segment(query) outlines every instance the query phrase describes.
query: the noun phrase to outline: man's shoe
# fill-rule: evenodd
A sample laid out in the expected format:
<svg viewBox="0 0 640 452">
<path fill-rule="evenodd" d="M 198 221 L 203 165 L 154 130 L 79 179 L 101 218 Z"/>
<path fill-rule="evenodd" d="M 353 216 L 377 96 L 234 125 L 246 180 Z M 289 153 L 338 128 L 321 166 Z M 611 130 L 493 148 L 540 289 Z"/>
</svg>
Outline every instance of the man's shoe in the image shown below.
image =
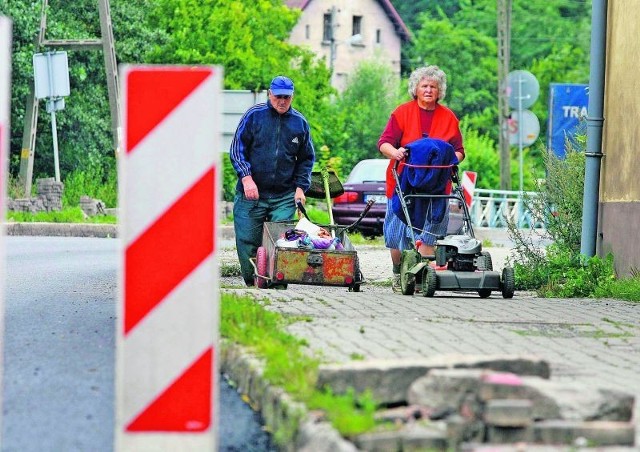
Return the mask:
<svg viewBox="0 0 640 452">
<path fill-rule="evenodd" d="M 401 275 L 399 274 L 393 274 L 392 281 L 392 288 L 393 292 L 401 292 Z"/>
</svg>

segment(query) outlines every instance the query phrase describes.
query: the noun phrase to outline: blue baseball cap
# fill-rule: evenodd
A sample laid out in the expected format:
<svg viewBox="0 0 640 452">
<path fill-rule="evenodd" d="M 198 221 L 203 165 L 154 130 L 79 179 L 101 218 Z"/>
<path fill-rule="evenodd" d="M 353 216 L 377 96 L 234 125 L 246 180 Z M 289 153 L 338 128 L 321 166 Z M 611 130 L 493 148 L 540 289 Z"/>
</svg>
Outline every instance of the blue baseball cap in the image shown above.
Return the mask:
<svg viewBox="0 0 640 452">
<path fill-rule="evenodd" d="M 283 76 L 276 76 L 272 81 L 270 87 L 271 93 L 274 95 L 285 95 L 292 96 L 294 91 L 294 85 L 291 79 L 287 77 Z"/>
</svg>

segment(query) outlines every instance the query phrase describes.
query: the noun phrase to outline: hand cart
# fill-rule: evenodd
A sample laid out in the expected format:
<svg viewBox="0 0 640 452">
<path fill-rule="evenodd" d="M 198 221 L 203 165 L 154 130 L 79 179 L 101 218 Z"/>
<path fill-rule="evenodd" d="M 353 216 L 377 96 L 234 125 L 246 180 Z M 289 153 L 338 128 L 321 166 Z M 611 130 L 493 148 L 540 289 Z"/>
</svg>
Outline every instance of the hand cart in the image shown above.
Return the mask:
<svg viewBox="0 0 640 452">
<path fill-rule="evenodd" d="M 251 260 L 255 270 L 254 281 L 257 288 L 286 288 L 288 284 L 300 284 L 347 287 L 349 291 L 359 292 L 364 279 L 360 267 L 356 250 L 346 233 L 357 226 L 366 215 L 374 201 L 368 203 L 358 219 L 353 224 L 346 226 L 332 225 L 318 225 L 330 233 L 332 237 L 339 239 L 343 249 L 310 249 L 279 246 L 278 242 L 288 230 L 294 229 L 297 223 L 293 221 L 275 222 L 264 223 L 262 243 L 255 258 Z M 331 212 L 330 199 L 340 195 L 344 191 L 336 175 L 325 170 L 312 173 L 312 186 L 305 196 L 314 197 L 326 196 Z M 308 218 L 304 206 L 298 202 L 298 208 L 304 216 Z M 317 182 L 321 176 L 322 182 Z"/>
</svg>

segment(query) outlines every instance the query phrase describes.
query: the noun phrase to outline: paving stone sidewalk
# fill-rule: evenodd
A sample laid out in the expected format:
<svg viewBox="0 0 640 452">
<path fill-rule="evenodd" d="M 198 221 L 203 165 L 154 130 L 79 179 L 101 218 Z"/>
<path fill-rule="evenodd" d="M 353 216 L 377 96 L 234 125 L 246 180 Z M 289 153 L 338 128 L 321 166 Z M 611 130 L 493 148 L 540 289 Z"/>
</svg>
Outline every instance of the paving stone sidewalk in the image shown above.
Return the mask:
<svg viewBox="0 0 640 452">
<path fill-rule="evenodd" d="M 588 387 L 620 390 L 634 395 L 640 401 L 640 304 L 606 299 L 540 299 L 529 293 L 516 293 L 513 299 L 505 299 L 497 292 L 487 299 L 480 299 L 476 293 L 437 292 L 435 297 L 427 298 L 417 294 L 409 296 L 393 293 L 388 285 L 379 284 L 390 279 L 390 261 L 388 250 L 377 247 L 361 246 L 357 248 L 362 273 L 371 284 L 363 284 L 361 292 L 349 292 L 344 288 L 292 285 L 286 290 L 261 290 L 260 297 L 270 299 L 269 309 L 285 314 L 306 316 L 313 321 L 293 323 L 288 330 L 296 336 L 307 340 L 311 351 L 320 354 L 327 363 L 350 363 L 355 359 L 364 360 L 416 359 L 452 355 L 530 355 L 549 361 L 552 380 L 570 383 L 575 382 Z M 496 270 L 501 269 L 510 251 L 509 247 L 489 247 Z M 640 444 L 640 421 L 636 415 L 636 444 Z M 256 289 L 236 289 L 240 292 L 256 294 Z"/>
</svg>

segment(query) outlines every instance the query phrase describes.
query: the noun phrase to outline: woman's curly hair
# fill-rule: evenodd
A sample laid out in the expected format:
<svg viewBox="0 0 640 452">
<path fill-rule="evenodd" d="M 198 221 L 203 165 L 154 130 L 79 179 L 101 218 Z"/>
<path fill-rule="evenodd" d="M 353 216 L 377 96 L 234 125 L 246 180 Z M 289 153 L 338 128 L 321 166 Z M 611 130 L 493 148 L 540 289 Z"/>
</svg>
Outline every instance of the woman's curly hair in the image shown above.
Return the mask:
<svg viewBox="0 0 640 452">
<path fill-rule="evenodd" d="M 430 65 L 429 66 L 421 67 L 414 70 L 409 77 L 408 87 L 408 91 L 412 98 L 416 100 L 416 89 L 421 80 L 426 79 L 435 81 L 438 86 L 438 101 L 445 98 L 447 86 L 447 78 L 445 73 L 438 66 Z"/>
</svg>

